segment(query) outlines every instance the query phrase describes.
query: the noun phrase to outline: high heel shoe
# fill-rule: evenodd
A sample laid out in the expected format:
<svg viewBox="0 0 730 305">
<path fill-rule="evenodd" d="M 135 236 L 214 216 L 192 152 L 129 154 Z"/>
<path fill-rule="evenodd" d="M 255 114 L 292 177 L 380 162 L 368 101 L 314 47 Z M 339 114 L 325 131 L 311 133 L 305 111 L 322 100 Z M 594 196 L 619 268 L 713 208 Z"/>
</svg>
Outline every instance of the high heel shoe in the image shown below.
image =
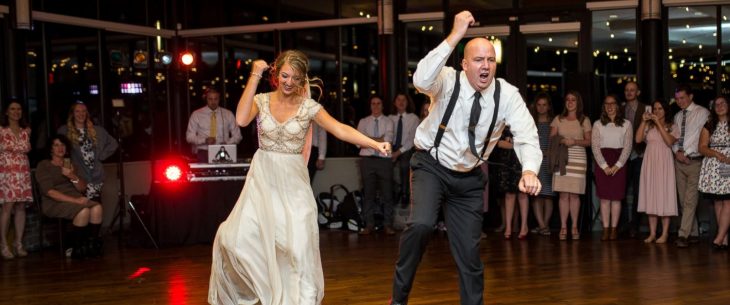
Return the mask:
<svg viewBox="0 0 730 305">
<path fill-rule="evenodd" d="M 605 241 L 609 240 L 609 233 L 610 235 L 609 229 L 608 227 L 604 227 L 602 232 L 601 241 Z"/>
<path fill-rule="evenodd" d="M 663 244 L 667 242 L 668 238 L 669 237 L 665 234 L 664 234 L 654 242 L 657 244 Z"/>
<path fill-rule="evenodd" d="M 576 229 L 574 230 L 572 230 L 572 232 L 571 236 L 572 240 L 579 240 L 580 238 L 580 234 L 578 230 Z"/>
<path fill-rule="evenodd" d="M 504 234 L 504 239 L 506 240 L 510 240 L 511 238 L 511 234 Z"/>
<path fill-rule="evenodd" d="M 15 247 L 15 253 L 17 257 L 26 257 L 28 254 L 21 243 L 18 243 L 14 245 Z"/>
<path fill-rule="evenodd" d="M 559 233 L 559 240 L 567 240 L 567 229 L 562 227 Z"/>
<path fill-rule="evenodd" d="M 0 255 L 1 255 L 3 259 L 7 260 L 14 259 L 15 257 L 8 247 L 5 245 L 4 244 L 0 250 Z"/>
<path fill-rule="evenodd" d="M 650 236 L 644 240 L 644 243 L 651 243 L 656 241 L 656 240 L 655 236 Z"/>
</svg>

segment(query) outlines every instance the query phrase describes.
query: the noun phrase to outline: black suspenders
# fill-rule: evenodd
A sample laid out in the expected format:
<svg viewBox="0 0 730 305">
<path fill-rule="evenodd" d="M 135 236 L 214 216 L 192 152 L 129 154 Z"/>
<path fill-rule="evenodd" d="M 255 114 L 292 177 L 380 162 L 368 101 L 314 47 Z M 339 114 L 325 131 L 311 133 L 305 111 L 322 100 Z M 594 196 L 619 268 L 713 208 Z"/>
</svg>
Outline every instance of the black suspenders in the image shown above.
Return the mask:
<svg viewBox="0 0 730 305">
<path fill-rule="evenodd" d="M 434 142 L 434 144 L 430 150 L 436 147 L 436 158 L 439 162 L 438 153 L 438 148 L 448 123 L 452 114 L 459 95 L 460 87 L 460 71 L 456 71 L 455 84 L 450 100 L 438 129 Z M 477 164 L 480 160 L 486 162 L 482 157 L 488 146 L 497 118 L 499 106 L 500 92 L 500 82 L 494 77 L 495 85 L 495 89 L 493 97 L 494 97 L 495 105 L 491 122 L 485 138 L 483 147 L 479 156 L 474 156 L 478 159 Z"/>
</svg>

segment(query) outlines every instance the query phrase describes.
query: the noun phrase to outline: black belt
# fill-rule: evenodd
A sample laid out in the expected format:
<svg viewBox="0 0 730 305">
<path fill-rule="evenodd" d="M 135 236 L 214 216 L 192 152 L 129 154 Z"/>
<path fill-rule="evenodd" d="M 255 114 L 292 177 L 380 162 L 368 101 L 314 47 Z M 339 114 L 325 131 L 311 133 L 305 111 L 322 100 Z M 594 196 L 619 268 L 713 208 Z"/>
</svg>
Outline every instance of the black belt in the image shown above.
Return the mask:
<svg viewBox="0 0 730 305">
<path fill-rule="evenodd" d="M 480 172 L 481 172 L 481 168 L 479 166 L 475 167 L 470 170 L 465 172 L 453 170 L 441 164 L 437 159 L 432 156 L 428 150 L 425 150 L 416 148 L 414 152 L 426 154 L 433 164 L 445 170 L 454 176 L 464 177 L 465 176 L 472 176 Z"/>
<path fill-rule="evenodd" d="M 687 157 L 688 159 L 693 161 L 702 160 L 704 157 L 700 155 L 700 156 Z"/>
<path fill-rule="evenodd" d="M 372 155 L 370 156 L 360 156 L 361 158 L 376 159 L 391 159 L 388 157 L 381 157 Z"/>
</svg>

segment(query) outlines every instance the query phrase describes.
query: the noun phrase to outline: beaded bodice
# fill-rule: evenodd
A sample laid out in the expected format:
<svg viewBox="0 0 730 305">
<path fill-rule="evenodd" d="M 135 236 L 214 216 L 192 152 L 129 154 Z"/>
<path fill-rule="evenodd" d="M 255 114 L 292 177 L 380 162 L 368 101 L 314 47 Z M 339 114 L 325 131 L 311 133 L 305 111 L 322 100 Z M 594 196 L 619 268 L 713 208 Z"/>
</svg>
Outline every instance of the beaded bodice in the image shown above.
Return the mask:
<svg viewBox="0 0 730 305">
<path fill-rule="evenodd" d="M 253 98 L 259 110 L 257 118 L 257 122 L 259 141 L 259 148 L 268 151 L 284 153 L 297 154 L 301 153 L 304 147 L 306 134 L 314 117 L 321 108 L 321 105 L 312 99 L 305 99 L 300 105 L 295 115 L 283 122 L 278 122 L 273 116 L 270 111 L 270 100 L 271 92 L 258 94 Z"/>
</svg>

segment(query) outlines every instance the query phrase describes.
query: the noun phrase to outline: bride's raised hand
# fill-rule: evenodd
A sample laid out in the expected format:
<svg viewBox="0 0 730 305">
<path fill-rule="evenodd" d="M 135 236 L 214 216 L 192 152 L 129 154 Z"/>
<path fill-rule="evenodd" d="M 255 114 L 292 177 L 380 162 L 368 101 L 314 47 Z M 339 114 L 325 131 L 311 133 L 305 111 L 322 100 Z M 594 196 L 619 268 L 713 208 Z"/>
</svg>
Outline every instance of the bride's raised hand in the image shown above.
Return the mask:
<svg viewBox="0 0 730 305">
<path fill-rule="evenodd" d="M 262 77 L 263 73 L 270 67 L 266 61 L 259 59 L 258 59 L 253 62 L 252 67 L 252 75 L 255 75 L 259 77 Z"/>
</svg>

